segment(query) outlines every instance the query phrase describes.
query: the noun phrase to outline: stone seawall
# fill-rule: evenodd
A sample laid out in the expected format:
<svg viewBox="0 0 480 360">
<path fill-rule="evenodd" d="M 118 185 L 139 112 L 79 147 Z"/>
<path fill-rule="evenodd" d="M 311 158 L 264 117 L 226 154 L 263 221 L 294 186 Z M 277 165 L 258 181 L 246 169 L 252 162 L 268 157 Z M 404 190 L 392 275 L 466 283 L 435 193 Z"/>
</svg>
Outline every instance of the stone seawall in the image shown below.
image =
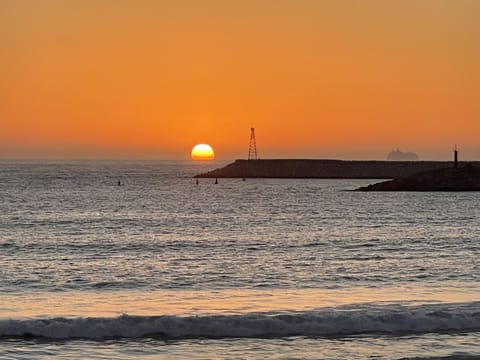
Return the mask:
<svg viewBox="0 0 480 360">
<path fill-rule="evenodd" d="M 480 167 L 470 166 L 465 166 L 457 168 L 451 167 L 420 172 L 410 176 L 389 180 L 359 188 L 357 191 L 480 191 Z"/>
<path fill-rule="evenodd" d="M 357 161 L 298 159 L 267 159 L 265 160 L 238 160 L 223 167 L 206 173 L 196 175 L 195 177 L 202 178 L 351 178 L 386 179 L 403 177 L 412 175 L 419 172 L 449 167 L 453 167 L 453 161 Z M 480 162 L 461 162 L 461 166 L 468 164 L 476 166 L 480 166 Z"/>
</svg>

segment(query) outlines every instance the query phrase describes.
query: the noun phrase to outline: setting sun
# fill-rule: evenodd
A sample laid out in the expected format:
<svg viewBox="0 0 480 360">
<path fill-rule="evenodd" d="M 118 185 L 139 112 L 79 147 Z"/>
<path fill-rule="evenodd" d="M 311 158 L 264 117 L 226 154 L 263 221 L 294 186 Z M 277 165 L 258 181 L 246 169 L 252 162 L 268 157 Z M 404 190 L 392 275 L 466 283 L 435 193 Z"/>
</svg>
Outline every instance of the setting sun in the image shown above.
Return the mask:
<svg viewBox="0 0 480 360">
<path fill-rule="evenodd" d="M 192 150 L 191 155 L 192 160 L 213 160 L 214 158 L 214 152 L 211 146 L 207 144 L 196 144 Z"/>
</svg>

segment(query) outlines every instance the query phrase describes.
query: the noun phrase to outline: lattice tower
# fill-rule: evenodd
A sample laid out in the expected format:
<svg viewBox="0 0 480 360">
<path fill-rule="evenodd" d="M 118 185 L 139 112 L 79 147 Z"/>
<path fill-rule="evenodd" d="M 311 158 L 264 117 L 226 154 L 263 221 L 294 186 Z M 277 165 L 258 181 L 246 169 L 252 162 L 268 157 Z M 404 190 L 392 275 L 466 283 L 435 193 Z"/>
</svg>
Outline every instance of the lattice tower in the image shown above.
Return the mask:
<svg viewBox="0 0 480 360">
<path fill-rule="evenodd" d="M 250 139 L 248 156 L 248 160 L 257 160 L 257 150 L 256 145 L 255 132 L 253 127 L 251 128 Z"/>
</svg>

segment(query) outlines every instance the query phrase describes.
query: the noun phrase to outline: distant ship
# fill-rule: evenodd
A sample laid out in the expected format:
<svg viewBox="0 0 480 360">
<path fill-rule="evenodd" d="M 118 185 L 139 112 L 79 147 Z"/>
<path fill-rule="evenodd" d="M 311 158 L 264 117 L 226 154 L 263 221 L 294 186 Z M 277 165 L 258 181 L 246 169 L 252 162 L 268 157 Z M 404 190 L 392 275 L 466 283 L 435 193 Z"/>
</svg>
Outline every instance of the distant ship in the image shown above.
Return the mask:
<svg viewBox="0 0 480 360">
<path fill-rule="evenodd" d="M 388 154 L 387 159 L 389 161 L 411 161 L 418 160 L 418 156 L 416 153 L 410 152 L 403 152 L 398 149 L 394 150 L 393 150 Z"/>
</svg>

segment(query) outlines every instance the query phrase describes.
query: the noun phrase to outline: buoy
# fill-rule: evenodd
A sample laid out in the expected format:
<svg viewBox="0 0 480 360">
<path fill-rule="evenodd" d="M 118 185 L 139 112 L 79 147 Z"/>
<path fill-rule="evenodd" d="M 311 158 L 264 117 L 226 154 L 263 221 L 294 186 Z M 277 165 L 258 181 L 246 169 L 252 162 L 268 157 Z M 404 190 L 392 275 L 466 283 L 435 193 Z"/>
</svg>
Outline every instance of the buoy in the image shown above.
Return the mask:
<svg viewBox="0 0 480 360">
<path fill-rule="evenodd" d="M 218 178 L 216 178 L 215 183 L 216 184 L 218 184 Z"/>
</svg>

